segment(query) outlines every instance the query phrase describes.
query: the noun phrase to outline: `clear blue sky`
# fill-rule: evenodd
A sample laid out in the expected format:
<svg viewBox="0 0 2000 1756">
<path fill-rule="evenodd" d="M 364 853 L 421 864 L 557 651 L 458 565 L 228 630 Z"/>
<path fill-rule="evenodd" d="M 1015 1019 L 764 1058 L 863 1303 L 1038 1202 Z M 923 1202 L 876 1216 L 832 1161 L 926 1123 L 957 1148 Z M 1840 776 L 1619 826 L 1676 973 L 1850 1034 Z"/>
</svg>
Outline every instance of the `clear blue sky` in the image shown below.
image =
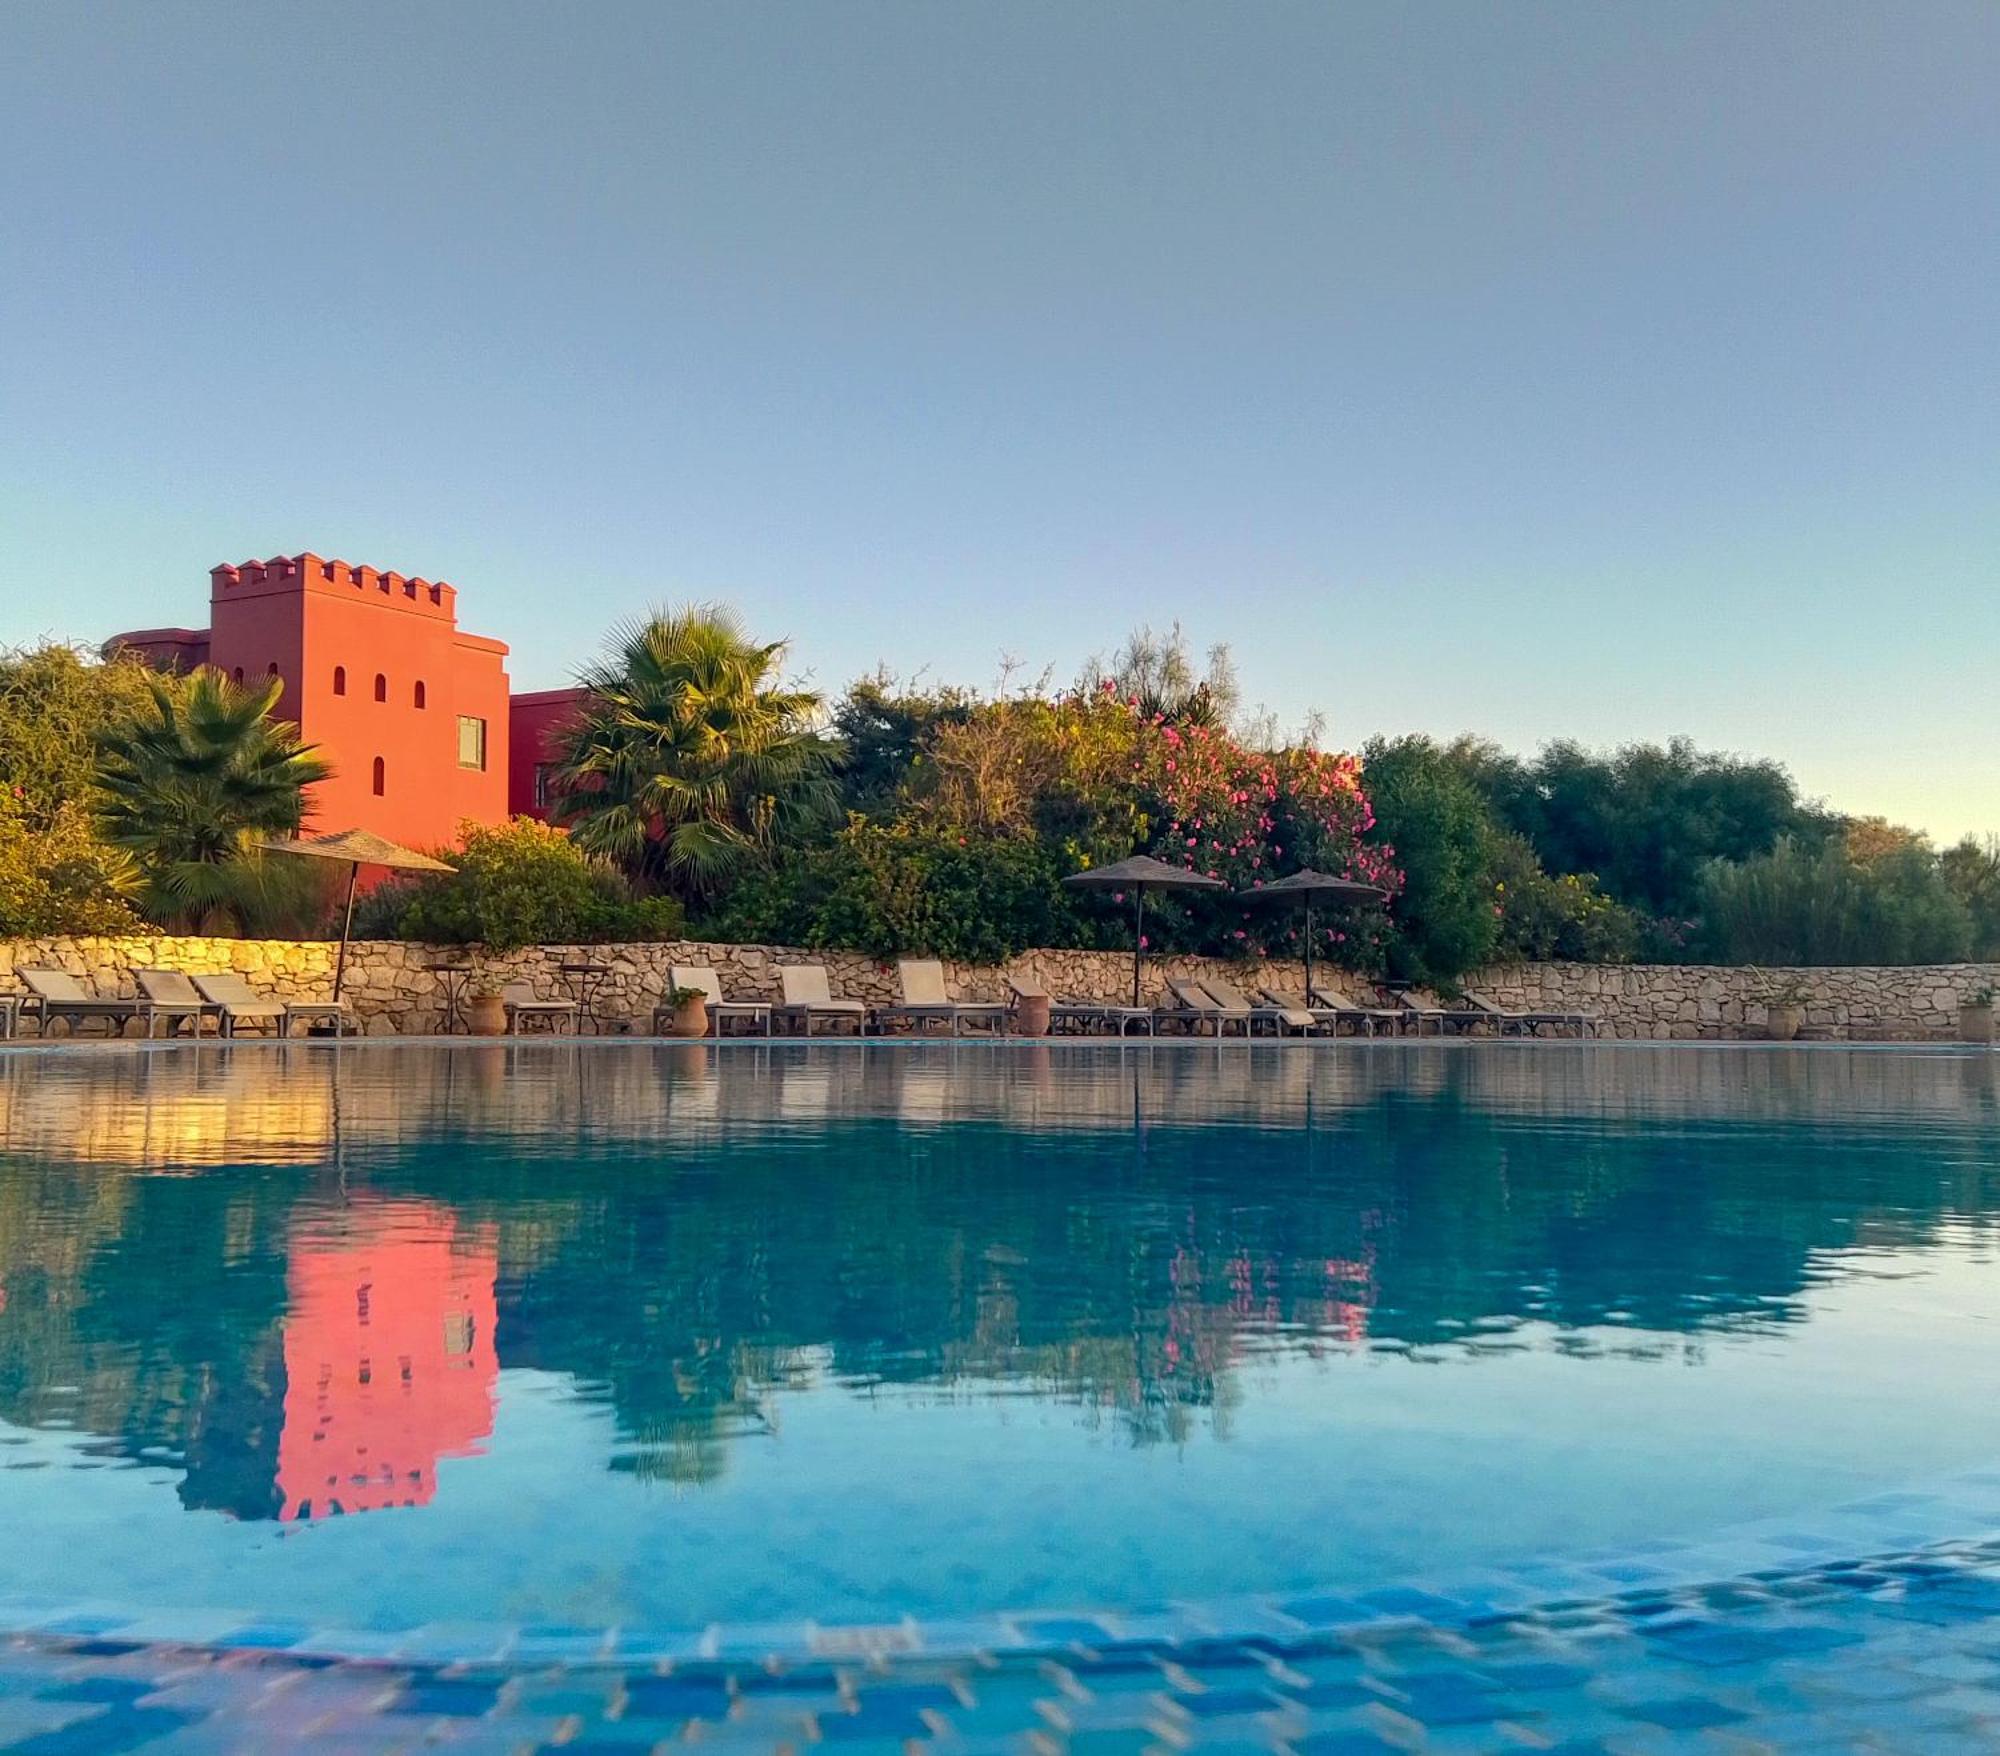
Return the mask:
<svg viewBox="0 0 2000 1756">
<path fill-rule="evenodd" d="M 1987 0 L 1699 4 L 937 4 L 114 4 L 13 0 L 0 23 L 0 641 L 198 619 L 211 564 L 303 548 L 458 583 L 467 623 L 511 641 L 517 688 L 561 684 L 612 621 L 661 599 L 724 598 L 831 689 L 876 665 L 989 682 L 1003 652 L 1064 676 L 1142 619 L 1234 643 L 1247 694 L 1293 724 L 1317 706 L 1341 745 L 1380 730 L 1480 731 L 1520 748 L 1563 733 L 1602 743 L 1675 734 L 1784 759 L 1810 791 L 1950 836 L 2000 825 L 2000 7 Z"/>
</svg>

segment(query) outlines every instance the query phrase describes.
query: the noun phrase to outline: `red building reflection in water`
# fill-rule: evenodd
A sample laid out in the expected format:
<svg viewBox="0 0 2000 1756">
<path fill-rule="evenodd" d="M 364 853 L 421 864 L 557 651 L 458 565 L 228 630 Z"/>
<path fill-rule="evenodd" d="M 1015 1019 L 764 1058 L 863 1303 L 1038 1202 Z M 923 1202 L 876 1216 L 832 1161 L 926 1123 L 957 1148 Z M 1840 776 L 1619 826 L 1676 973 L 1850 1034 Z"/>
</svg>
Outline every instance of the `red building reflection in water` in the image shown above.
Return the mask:
<svg viewBox="0 0 2000 1756">
<path fill-rule="evenodd" d="M 492 1428 L 497 1359 L 494 1340 L 496 1251 L 490 1234 L 462 1235 L 451 1209 L 418 1202 L 386 1202 L 351 1208 L 337 1219 L 302 1226 L 293 1234 L 288 1271 L 289 1310 L 283 1342 L 287 1384 L 278 1458 L 279 1518 L 288 1521 L 427 1504 L 435 1493 L 437 1459 L 475 1453 Z"/>
</svg>

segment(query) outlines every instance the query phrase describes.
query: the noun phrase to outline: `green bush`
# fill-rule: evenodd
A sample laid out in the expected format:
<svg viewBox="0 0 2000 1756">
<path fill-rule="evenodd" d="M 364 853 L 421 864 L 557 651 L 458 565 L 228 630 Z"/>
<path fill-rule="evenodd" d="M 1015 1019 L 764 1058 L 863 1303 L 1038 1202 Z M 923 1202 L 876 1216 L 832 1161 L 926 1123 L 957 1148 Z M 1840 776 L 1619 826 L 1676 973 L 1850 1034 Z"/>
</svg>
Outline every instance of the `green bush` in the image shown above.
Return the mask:
<svg viewBox="0 0 2000 1756">
<path fill-rule="evenodd" d="M 1984 841 L 1968 836 L 1940 856 L 1940 871 L 1948 887 L 1968 911 L 1972 935 L 1971 956 L 1983 961 L 2000 959 L 2000 837 L 1988 837 Z"/>
<path fill-rule="evenodd" d="M 101 664 L 65 645 L 0 652 L 0 771 L 18 814 L 32 830 L 48 829 L 64 805 L 94 802 L 99 759 L 98 738 L 104 728 L 140 714 L 150 705 L 154 673 L 136 659 L 118 658 Z"/>
<path fill-rule="evenodd" d="M 129 933 L 145 930 L 126 898 L 138 881 L 130 860 L 98 838 L 88 810 L 76 803 L 57 806 L 43 825 L 37 825 L 22 808 L 17 794 L 0 795 L 0 938 Z"/>
<path fill-rule="evenodd" d="M 1778 966 L 1959 962 L 1969 954 L 1973 927 L 1968 909 L 1947 883 L 1936 857 L 1924 845 L 1904 845 L 1865 861 L 1854 860 L 1840 840 L 1812 850 L 1786 838 L 1766 856 L 1741 862 L 1714 861 L 1703 872 L 1700 905 L 1705 950 L 1721 962 Z"/>
<path fill-rule="evenodd" d="M 1415 736 L 1371 742 L 1364 751 L 1363 781 L 1376 818 L 1370 837 L 1391 855 L 1404 876 L 1383 948 L 1389 975 L 1411 981 L 1446 982 L 1492 961 L 1499 943 L 1501 911 L 1487 864 L 1496 829 L 1486 803 L 1462 769 L 1430 739 Z"/>
<path fill-rule="evenodd" d="M 1524 839 L 1504 831 L 1493 836 L 1486 855 L 1500 917 L 1493 955 L 1501 961 L 1629 962 L 1641 942 L 1642 922 L 1635 913 L 1605 896 L 1593 875 L 1552 876 L 1544 871 Z"/>
<path fill-rule="evenodd" d="M 909 823 L 878 825 L 857 817 L 825 847 L 797 851 L 739 885 L 701 927 L 705 937 L 863 950 L 879 957 L 922 954 L 991 964 L 1038 946 L 1097 943 L 1094 924 L 1077 913 L 1073 895 L 1059 884 L 1063 869 L 1049 849 L 1029 837 L 975 836 Z"/>
<path fill-rule="evenodd" d="M 681 937 L 685 918 L 680 904 L 667 897 L 636 898 L 623 876 L 609 863 L 584 854 L 564 833 L 528 818 L 518 818 L 500 827 L 461 826 L 461 850 L 441 855 L 456 866 L 451 876 L 399 878 L 381 886 L 356 907 L 356 935 L 446 944 L 477 943 L 503 953 L 530 945 L 662 941 Z"/>
<path fill-rule="evenodd" d="M 1768 853 L 1783 835 L 1815 847 L 1839 829 L 1840 819 L 1801 799 L 1791 778 L 1780 764 L 1697 750 L 1689 740 L 1624 746 L 1611 753 L 1595 753 L 1568 739 L 1550 743 L 1532 761 L 1511 756 L 1474 738 L 1459 738 L 1446 753 L 1480 791 L 1502 827 L 1525 837 L 1544 869 L 1554 876 L 1595 874 L 1607 895 L 1650 916 L 1687 917 L 1695 911 L 1703 867 L 1710 859 L 1747 860 Z"/>
</svg>

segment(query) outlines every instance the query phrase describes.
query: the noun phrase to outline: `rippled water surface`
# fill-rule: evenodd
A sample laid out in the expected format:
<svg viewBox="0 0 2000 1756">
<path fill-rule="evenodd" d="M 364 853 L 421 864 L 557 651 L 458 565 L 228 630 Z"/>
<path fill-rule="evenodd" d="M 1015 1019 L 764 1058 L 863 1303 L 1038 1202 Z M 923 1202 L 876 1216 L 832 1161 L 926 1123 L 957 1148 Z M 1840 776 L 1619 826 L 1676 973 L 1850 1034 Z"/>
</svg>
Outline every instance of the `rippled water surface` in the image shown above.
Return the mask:
<svg viewBox="0 0 2000 1756">
<path fill-rule="evenodd" d="M 1967 1053 L 1547 1045 L 656 1047 L 277 1047 L 0 1056 L 0 1532 L 7 1589 L 364 1624 L 442 1618 L 679 1625 L 1137 1603 L 1324 1585 L 1352 1589 L 1472 1564 L 1704 1533 L 2000 1457 L 1994 1218 L 2000 1203 L 2000 1057 Z"/>
</svg>

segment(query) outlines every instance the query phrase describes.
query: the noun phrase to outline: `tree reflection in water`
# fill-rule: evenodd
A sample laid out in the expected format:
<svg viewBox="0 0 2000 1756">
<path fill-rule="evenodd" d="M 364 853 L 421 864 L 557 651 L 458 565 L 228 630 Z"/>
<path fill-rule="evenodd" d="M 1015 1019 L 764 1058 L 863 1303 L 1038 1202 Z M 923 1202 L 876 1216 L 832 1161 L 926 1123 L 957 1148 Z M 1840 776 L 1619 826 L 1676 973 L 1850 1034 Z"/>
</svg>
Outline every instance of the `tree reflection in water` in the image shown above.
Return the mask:
<svg viewBox="0 0 2000 1756">
<path fill-rule="evenodd" d="M 1525 1344 L 1684 1358 L 1710 1334 L 1799 1323 L 1805 1294 L 1858 1248 L 1927 1245 L 1946 1227 L 1989 1229 L 2000 1171 L 2000 1065 L 1992 1056 L 1495 1045 L 1470 1049 L 1030 1046 L 1026 1048 L 490 1045 L 332 1049 L 306 1045 L 133 1054 L 0 1056 L 0 1413 L 19 1427 L 71 1423 L 121 1453 L 173 1461 L 185 1505 L 265 1520 L 425 1502 L 440 1459 L 480 1447 L 504 1367 L 561 1373 L 616 1412 L 614 1469 L 695 1486 L 724 1474 L 741 1437 L 782 1427 L 788 1386 L 1036 1400 L 1139 1446 L 1224 1440 L 1258 1358 L 1374 1348 L 1465 1357 Z"/>
</svg>

